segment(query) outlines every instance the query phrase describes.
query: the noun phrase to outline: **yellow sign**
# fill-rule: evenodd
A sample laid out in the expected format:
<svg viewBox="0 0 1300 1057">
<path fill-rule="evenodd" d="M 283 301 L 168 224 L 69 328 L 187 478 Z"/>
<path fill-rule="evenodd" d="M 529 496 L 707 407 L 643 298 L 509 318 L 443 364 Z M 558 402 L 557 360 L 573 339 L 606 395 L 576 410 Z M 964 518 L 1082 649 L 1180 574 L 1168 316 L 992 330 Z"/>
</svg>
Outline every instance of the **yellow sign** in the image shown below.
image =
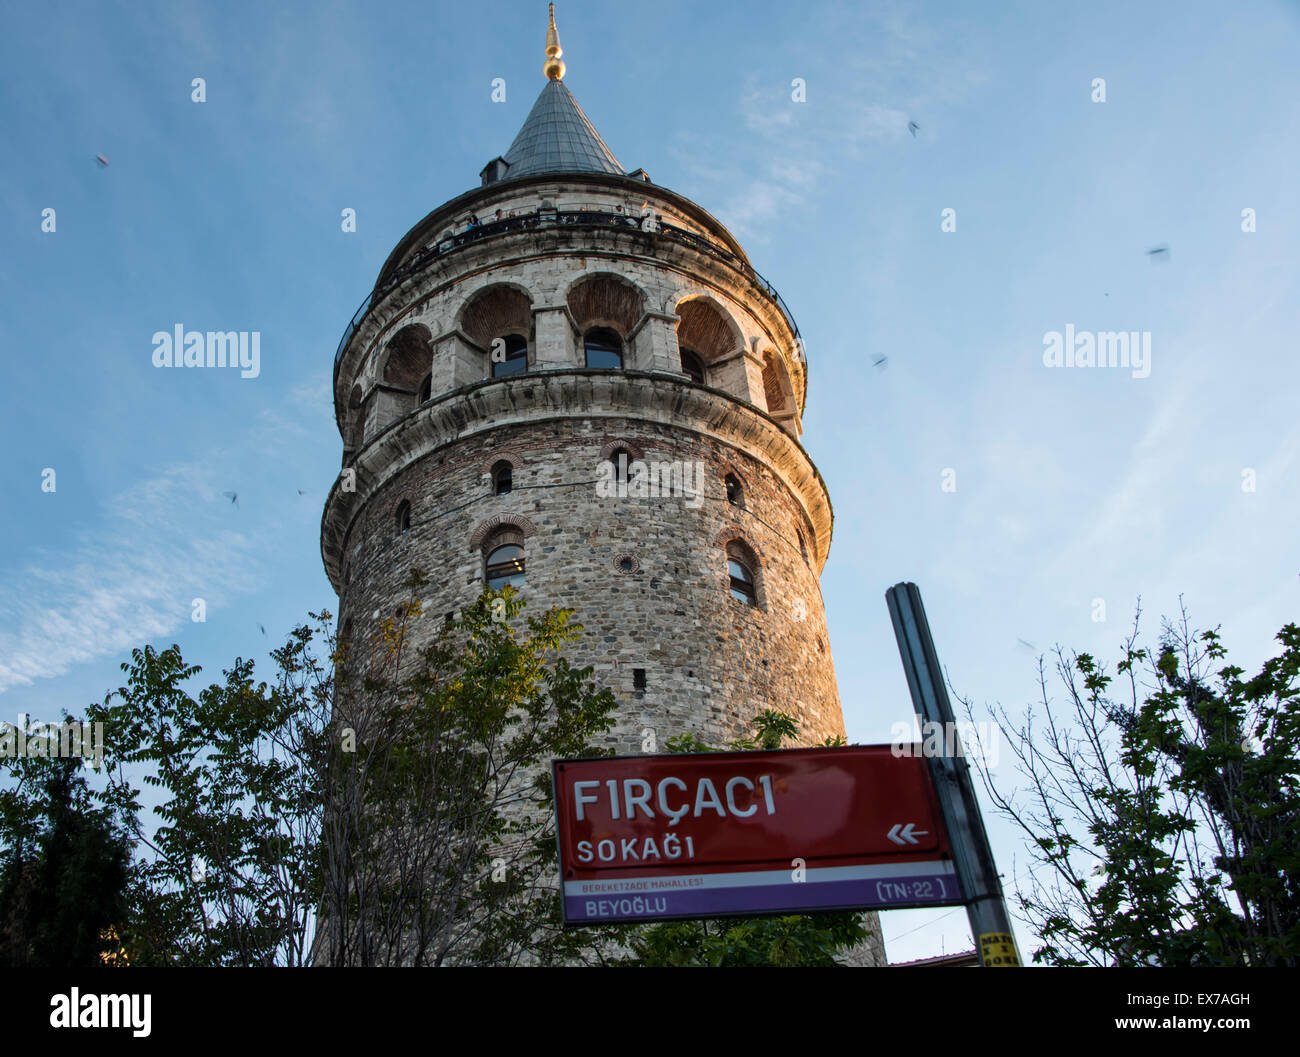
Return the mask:
<svg viewBox="0 0 1300 1057">
<path fill-rule="evenodd" d="M 1017 967 L 1021 965 L 1017 953 L 1013 936 L 1005 933 L 989 933 L 980 935 L 979 940 L 982 967 Z"/>
</svg>

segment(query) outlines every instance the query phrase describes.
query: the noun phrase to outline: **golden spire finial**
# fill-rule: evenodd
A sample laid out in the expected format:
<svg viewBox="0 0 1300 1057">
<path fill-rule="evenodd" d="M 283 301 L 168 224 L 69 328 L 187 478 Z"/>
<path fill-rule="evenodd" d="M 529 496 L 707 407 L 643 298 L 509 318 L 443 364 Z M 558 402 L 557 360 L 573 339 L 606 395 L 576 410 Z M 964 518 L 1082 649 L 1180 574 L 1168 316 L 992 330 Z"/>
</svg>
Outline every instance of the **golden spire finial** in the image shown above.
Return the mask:
<svg viewBox="0 0 1300 1057">
<path fill-rule="evenodd" d="M 561 80 L 567 68 L 561 58 L 563 53 L 559 40 L 554 18 L 554 6 L 552 2 L 549 6 L 549 24 L 547 34 L 546 54 L 547 58 L 544 64 L 544 72 L 549 80 Z"/>
</svg>

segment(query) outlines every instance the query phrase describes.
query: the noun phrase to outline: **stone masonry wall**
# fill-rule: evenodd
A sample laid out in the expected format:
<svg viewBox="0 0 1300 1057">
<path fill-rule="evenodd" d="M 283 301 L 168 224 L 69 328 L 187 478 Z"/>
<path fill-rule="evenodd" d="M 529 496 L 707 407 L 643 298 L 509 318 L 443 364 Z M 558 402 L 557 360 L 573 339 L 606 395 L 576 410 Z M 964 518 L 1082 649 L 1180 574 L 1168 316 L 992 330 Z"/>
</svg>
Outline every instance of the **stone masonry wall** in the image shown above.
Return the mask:
<svg viewBox="0 0 1300 1057">
<path fill-rule="evenodd" d="M 770 707 L 797 717 L 803 744 L 844 733 L 817 579 L 801 550 L 798 533 L 809 534 L 798 503 L 772 472 L 754 458 L 700 434 L 645 421 L 593 417 L 496 429 L 426 454 L 381 486 L 353 524 L 345 550 L 349 579 L 341 600 L 340 619 L 350 621 L 356 650 L 377 647 L 380 623 L 402 600 L 401 584 L 411 568 L 421 568 L 432 581 L 423 600 L 425 634 L 483 590 L 483 549 L 472 542 L 486 523 L 513 516 L 524 519 L 528 614 L 556 605 L 575 608 L 585 631 L 571 650 L 573 662 L 590 666 L 619 699 L 619 725 L 610 742 L 622 752 L 641 752 L 641 730 L 653 726 L 659 741 L 690 729 L 716 745 L 750 732 L 749 719 Z M 595 483 L 603 451 L 623 443 L 644 461 L 703 463 L 703 499 L 599 497 Z M 725 542 L 738 537 L 758 556 L 758 606 L 747 606 L 730 596 Z M 513 491 L 494 496 L 489 471 L 496 460 L 514 455 Z M 727 501 L 723 481 L 731 473 L 744 483 L 744 509 Z M 403 499 L 411 503 L 411 527 L 400 533 L 395 513 Z M 645 690 L 633 689 L 633 669 L 645 670 Z M 632 572 L 618 567 L 624 555 L 634 559 Z"/>
</svg>

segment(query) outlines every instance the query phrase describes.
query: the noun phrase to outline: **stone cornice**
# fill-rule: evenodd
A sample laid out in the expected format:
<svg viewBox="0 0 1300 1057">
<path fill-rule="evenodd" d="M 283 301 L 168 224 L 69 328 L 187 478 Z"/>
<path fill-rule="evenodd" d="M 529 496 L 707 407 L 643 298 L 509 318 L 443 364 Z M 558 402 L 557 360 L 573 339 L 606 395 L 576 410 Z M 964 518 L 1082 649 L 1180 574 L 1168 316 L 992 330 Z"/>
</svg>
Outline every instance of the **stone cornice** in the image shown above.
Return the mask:
<svg viewBox="0 0 1300 1057">
<path fill-rule="evenodd" d="M 339 589 L 343 546 L 354 521 L 374 493 L 398 473 L 435 451 L 482 433 L 562 419 L 632 418 L 706 436 L 749 453 L 769 468 L 799 500 L 813 528 L 813 558 L 818 574 L 824 565 L 831 541 L 833 512 L 825 483 L 803 447 L 765 412 L 722 391 L 695 385 L 669 373 L 613 370 L 559 369 L 481 381 L 436 398 L 385 428 L 356 453 L 349 468 L 355 471 L 355 490 L 345 492 L 337 479 L 327 499 L 321 525 L 321 554 L 330 580 Z"/>
</svg>

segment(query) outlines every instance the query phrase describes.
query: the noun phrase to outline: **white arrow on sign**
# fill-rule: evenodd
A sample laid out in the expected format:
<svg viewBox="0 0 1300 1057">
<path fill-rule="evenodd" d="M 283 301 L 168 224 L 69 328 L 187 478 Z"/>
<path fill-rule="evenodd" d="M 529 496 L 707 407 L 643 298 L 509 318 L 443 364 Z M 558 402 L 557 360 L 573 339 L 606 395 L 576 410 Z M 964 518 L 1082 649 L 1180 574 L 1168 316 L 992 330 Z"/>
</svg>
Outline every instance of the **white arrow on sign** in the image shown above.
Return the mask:
<svg viewBox="0 0 1300 1057">
<path fill-rule="evenodd" d="M 917 837 L 928 835 L 928 831 L 914 831 L 915 823 L 895 824 L 888 833 L 889 839 L 898 844 L 919 844 Z"/>
</svg>

